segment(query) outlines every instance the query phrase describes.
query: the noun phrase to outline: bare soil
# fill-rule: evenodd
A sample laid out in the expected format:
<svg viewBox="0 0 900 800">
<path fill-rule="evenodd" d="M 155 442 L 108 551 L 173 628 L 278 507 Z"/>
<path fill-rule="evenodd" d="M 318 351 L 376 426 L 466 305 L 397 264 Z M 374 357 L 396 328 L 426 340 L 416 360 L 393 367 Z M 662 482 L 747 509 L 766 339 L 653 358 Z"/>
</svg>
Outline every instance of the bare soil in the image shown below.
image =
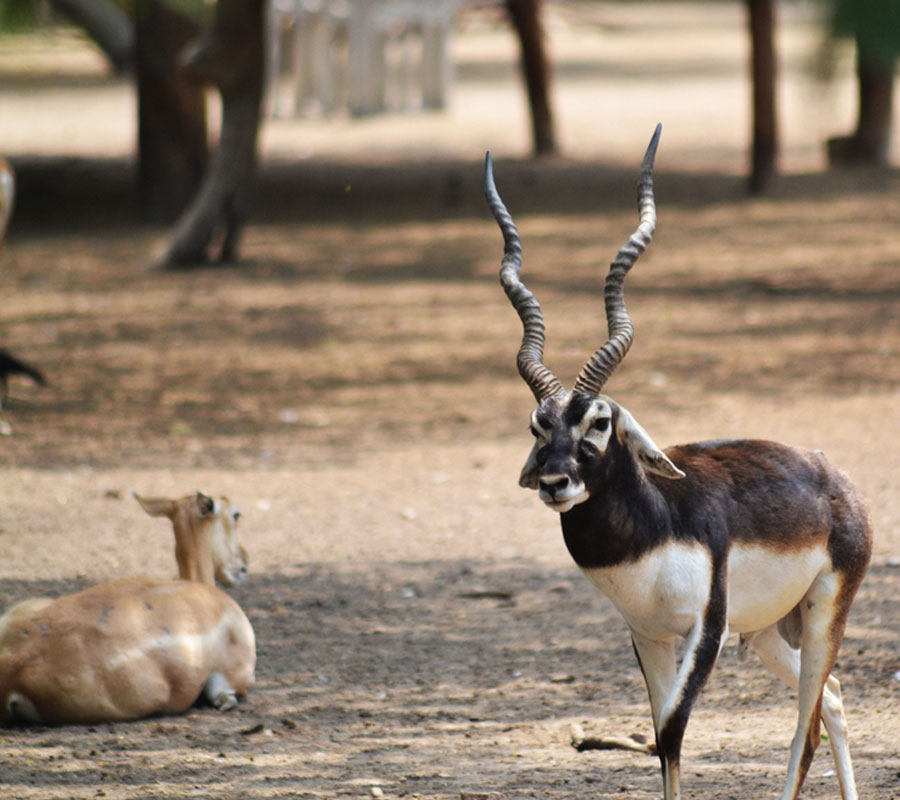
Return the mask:
<svg viewBox="0 0 900 800">
<path fill-rule="evenodd" d="M 234 593 L 255 626 L 259 651 L 257 685 L 238 709 L 116 725 L 0 729 L 0 796 L 17 800 L 61 798 L 455 798 L 462 792 L 495 792 L 506 798 L 657 799 L 661 784 L 655 757 L 625 751 L 576 752 L 569 740 L 573 722 L 596 734 L 652 737 L 648 704 L 623 621 L 570 564 L 554 516 L 515 483 L 528 448 L 531 396 L 513 367 L 521 329 L 496 280 L 502 243 L 480 195 L 484 129 L 470 127 L 467 112 L 492 95 L 500 107 L 518 92 L 503 32 L 476 26 L 461 33 L 461 70 L 451 110 L 426 117 L 272 123 L 241 265 L 173 274 L 142 269 L 165 232 L 137 225 L 127 142 L 104 116 L 126 95 L 74 55 L 66 78 L 28 82 L 0 55 L 17 133 L 35 113 L 34 145 L 10 149 L 21 178 L 21 200 L 0 268 L 0 344 L 42 367 L 50 383 L 43 390 L 17 380 L 5 417 L 14 434 L 0 438 L 0 607 L 26 596 L 67 592 L 116 575 L 173 575 L 168 527 L 142 514 L 129 492 L 179 495 L 201 488 L 239 502 L 252 575 Z M 673 79 L 654 85 L 641 70 L 616 72 L 602 58 L 560 71 L 559 90 L 566 103 L 593 90 L 628 94 L 643 74 L 647 104 L 665 123 L 657 174 L 659 233 L 629 278 L 627 293 L 638 341 L 607 388 L 661 444 L 725 436 L 770 438 L 824 449 L 869 499 L 877 535 L 873 565 L 852 612 L 839 662 L 861 798 L 900 799 L 900 418 L 900 175 L 895 171 L 828 173 L 809 168 L 789 173 L 767 199 L 747 199 L 742 186 L 743 147 L 673 98 Z M 568 383 L 603 337 L 601 286 L 607 262 L 635 225 L 634 172 L 652 127 L 646 114 L 621 114 L 608 158 L 573 147 L 580 158 L 529 162 L 505 126 L 496 125 L 497 181 L 524 237 L 526 279 L 546 309 L 549 365 Z M 740 664 L 731 641 L 690 721 L 683 759 L 684 798 L 779 798 L 795 716 L 795 697 L 754 662 Z M 55 92 L 78 91 L 86 118 L 97 101 L 91 148 L 108 136 L 106 158 L 69 137 L 76 159 L 62 159 L 66 136 L 52 141 L 28 95 L 46 84 Z M 703 52 L 727 66 L 685 67 L 692 97 L 730 98 L 743 90 L 738 59 L 725 45 Z M 608 125 L 600 105 L 563 118 L 565 137 L 595 146 Z M 823 800 L 839 794 L 826 744 L 814 760 L 802 797 Z M 596 52 L 562 22 L 550 34 L 563 53 Z M 495 38 L 503 72 L 482 71 L 482 36 Z M 809 164 L 810 144 L 787 133 L 788 164 Z M 713 43 L 736 21 L 716 10 L 704 32 Z M 677 55 L 679 27 L 652 30 Z M 616 17 L 620 37 L 638 37 L 637 28 Z M 803 26 L 786 29 L 791 40 L 810 40 Z"/>
</svg>

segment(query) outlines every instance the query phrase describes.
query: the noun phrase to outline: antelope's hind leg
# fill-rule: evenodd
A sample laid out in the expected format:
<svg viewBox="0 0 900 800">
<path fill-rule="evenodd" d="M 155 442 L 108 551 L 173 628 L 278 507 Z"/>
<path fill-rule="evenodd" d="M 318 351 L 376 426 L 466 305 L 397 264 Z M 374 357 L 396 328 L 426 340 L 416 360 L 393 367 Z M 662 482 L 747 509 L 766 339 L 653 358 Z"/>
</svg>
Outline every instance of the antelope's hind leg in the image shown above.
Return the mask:
<svg viewBox="0 0 900 800">
<path fill-rule="evenodd" d="M 753 635 L 750 643 L 768 669 L 798 693 L 799 706 L 797 727 L 792 744 L 787 779 L 781 800 L 796 800 L 820 739 L 820 714 L 828 733 L 843 800 L 858 800 L 849 750 L 848 736 L 839 683 L 835 677 L 830 675 L 842 638 L 851 599 L 855 591 L 848 591 L 841 576 L 835 572 L 819 577 L 802 600 L 799 608 L 802 627 L 799 650 L 791 647 L 774 625 Z"/>
<path fill-rule="evenodd" d="M 828 734 L 843 800 L 856 800 L 857 796 L 853 771 L 849 750 L 848 733 L 841 696 L 839 681 L 830 674 L 824 686 L 822 705 L 822 719 Z M 800 650 L 792 648 L 779 634 L 776 627 L 772 626 L 753 635 L 749 642 L 768 670 L 794 691 L 798 691 L 800 670 Z"/>
</svg>

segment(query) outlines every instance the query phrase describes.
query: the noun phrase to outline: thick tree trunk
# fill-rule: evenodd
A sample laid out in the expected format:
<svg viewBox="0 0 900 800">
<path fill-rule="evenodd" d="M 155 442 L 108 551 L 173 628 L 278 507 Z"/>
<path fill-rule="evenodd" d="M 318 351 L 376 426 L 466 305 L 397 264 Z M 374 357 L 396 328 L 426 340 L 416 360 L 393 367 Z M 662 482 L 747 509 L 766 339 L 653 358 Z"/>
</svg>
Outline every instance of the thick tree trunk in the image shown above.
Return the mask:
<svg viewBox="0 0 900 800">
<path fill-rule="evenodd" d="M 831 165 L 884 165 L 888 161 L 893 105 L 894 70 L 900 51 L 900 4 L 893 0 L 835 0 L 832 22 L 832 34 L 837 37 L 852 37 L 856 44 L 857 61 L 856 66 L 858 90 L 858 115 L 856 129 L 852 135 L 833 138 L 828 141 L 828 154 Z"/>
<path fill-rule="evenodd" d="M 525 80 L 532 121 L 533 148 L 535 155 L 553 154 L 558 150 L 549 96 L 549 71 L 544 45 L 543 32 L 540 20 L 540 0 L 506 0 L 507 11 L 520 42 L 523 73 Z"/>
<path fill-rule="evenodd" d="M 871 165 L 885 165 L 888 160 L 893 109 L 894 61 L 871 56 L 866 52 L 862 44 L 857 40 L 858 121 L 855 132 L 851 135 L 829 139 L 827 143 L 829 162 L 836 166 Z"/>
<path fill-rule="evenodd" d="M 108 0 L 52 0 L 52 5 L 75 23 L 84 29 L 87 34 L 104 52 L 116 71 L 122 73 L 128 71 L 132 65 L 134 54 L 134 33 L 132 25 L 126 14 Z"/>
<path fill-rule="evenodd" d="M 751 38 L 751 58 L 753 125 L 751 152 L 751 173 L 749 183 L 751 192 L 759 193 L 765 190 L 776 176 L 778 143 L 776 104 L 776 62 L 774 44 L 774 13 L 772 0 L 746 0 Z"/>
<path fill-rule="evenodd" d="M 138 101 L 139 204 L 142 217 L 147 221 L 172 223 L 195 195 L 207 165 L 207 129 L 204 87 L 187 79 L 178 65 L 179 53 L 199 33 L 199 26 L 191 20 L 167 7 L 159 0 L 144 0 L 139 5 L 136 23 L 136 62 Z"/>
<path fill-rule="evenodd" d="M 263 84 L 264 60 L 264 4 L 262 0 L 219 0 L 212 28 L 184 52 L 185 73 L 198 82 L 216 86 L 222 97 L 222 128 L 217 151 L 194 200 L 178 222 L 167 251 L 159 263 L 163 268 L 186 268 L 206 263 L 216 234 L 222 235 L 218 261 L 227 262 L 235 259 L 255 164 Z"/>
</svg>

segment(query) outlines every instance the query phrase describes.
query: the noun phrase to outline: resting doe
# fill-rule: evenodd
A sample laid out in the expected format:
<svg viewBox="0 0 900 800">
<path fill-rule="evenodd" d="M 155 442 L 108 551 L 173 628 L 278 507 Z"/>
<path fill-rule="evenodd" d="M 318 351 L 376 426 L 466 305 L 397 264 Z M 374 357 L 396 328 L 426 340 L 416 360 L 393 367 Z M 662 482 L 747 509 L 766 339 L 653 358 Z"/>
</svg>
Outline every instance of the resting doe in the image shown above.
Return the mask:
<svg viewBox="0 0 900 800">
<path fill-rule="evenodd" d="M 644 159 L 638 184 L 640 225 L 612 263 L 604 286 L 609 338 L 584 366 L 570 393 L 542 362 L 545 333 L 541 307 L 521 281 L 521 248 L 517 231 L 494 186 L 490 153 L 486 161 L 485 193 L 505 241 L 500 280 L 525 329 L 517 360 L 519 371 L 539 403 L 530 420 L 535 443 L 520 476 L 520 486 L 537 490 L 545 505 L 560 513 L 564 540 L 571 555 L 592 583 L 614 603 L 630 628 L 634 649 L 647 685 L 666 800 L 680 798 L 679 760 L 689 713 L 716 661 L 729 630 L 741 634 L 742 651 L 751 646 L 773 673 L 799 693 L 799 712 L 782 800 L 796 800 L 818 743 L 820 715 L 825 720 L 843 800 L 857 800 L 839 684 L 830 674 L 841 642 L 850 606 L 867 568 L 871 552 L 871 530 L 864 502 L 845 476 L 829 464 L 822 453 L 765 441 L 724 440 L 660 449 L 627 410 L 600 390 L 632 344 L 633 326 L 623 300 L 624 277 L 651 240 L 656 220 L 651 170 L 661 129 L 657 127 Z M 681 663 L 676 662 L 675 639 L 685 639 Z"/>
<path fill-rule="evenodd" d="M 256 656 L 253 628 L 238 604 L 214 583 L 231 586 L 245 577 L 247 554 L 238 543 L 236 525 L 240 513 L 225 497 L 215 500 L 199 492 L 177 500 L 135 497 L 149 515 L 168 517 L 173 524 L 180 581 L 128 578 L 103 582 L 75 594 L 54 599 L 34 598 L 20 602 L 0 617 L 0 722 L 17 721 L 50 724 L 87 723 L 135 719 L 153 715 L 182 713 L 202 696 L 222 711 L 232 708 L 253 683 Z"/>
</svg>

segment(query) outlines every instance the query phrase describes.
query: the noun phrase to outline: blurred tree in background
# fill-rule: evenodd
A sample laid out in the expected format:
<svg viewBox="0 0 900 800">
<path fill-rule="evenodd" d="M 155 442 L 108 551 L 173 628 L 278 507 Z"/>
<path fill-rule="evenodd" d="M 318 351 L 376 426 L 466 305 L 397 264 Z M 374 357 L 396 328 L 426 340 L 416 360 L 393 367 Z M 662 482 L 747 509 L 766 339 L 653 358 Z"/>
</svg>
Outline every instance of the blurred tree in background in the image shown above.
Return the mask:
<svg viewBox="0 0 900 800">
<path fill-rule="evenodd" d="M 235 258 L 255 162 L 263 84 L 263 28 L 264 0 L 69 0 L 0 0 L 0 30 L 23 29 L 47 19 L 49 7 L 82 28 L 106 55 L 116 72 L 134 72 L 138 99 L 138 173 L 139 201 L 142 217 L 153 222 L 177 222 L 169 245 L 157 266 L 178 269 L 208 261 L 211 249 L 220 248 L 216 259 L 227 262 Z M 217 89 L 222 98 L 222 125 L 215 158 L 209 159 L 206 108 L 206 88 Z"/>
<path fill-rule="evenodd" d="M 895 65 L 900 51 L 900 0 L 836 0 L 831 21 L 831 33 L 836 38 L 852 38 L 856 44 L 856 66 L 859 102 L 857 127 L 852 135 L 831 139 L 828 143 L 829 157 L 833 164 L 882 164 L 887 161 L 893 110 L 893 90 Z"/>
</svg>

